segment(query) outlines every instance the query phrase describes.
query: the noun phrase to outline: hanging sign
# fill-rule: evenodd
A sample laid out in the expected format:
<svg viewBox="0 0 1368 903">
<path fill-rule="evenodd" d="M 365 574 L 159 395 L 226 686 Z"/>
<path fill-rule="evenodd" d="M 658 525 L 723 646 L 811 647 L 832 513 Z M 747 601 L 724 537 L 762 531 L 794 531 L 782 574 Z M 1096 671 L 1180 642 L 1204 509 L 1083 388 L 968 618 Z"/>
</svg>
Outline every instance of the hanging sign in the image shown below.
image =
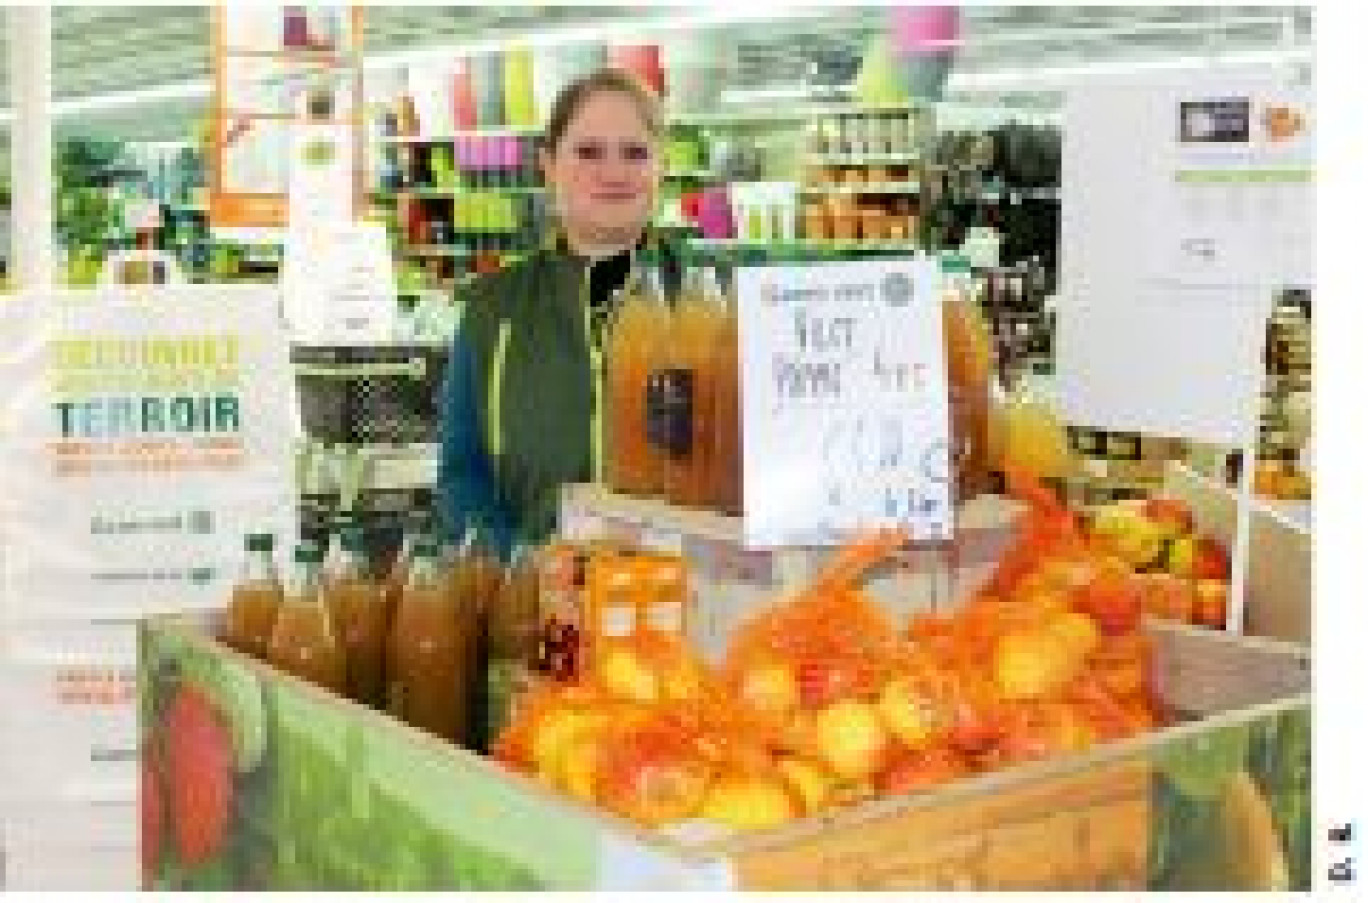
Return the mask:
<svg viewBox="0 0 1368 903">
<path fill-rule="evenodd" d="M 745 540 L 753 548 L 838 544 L 860 528 L 906 526 L 919 541 L 950 538 L 953 516 L 947 384 L 942 339 L 942 306 L 938 263 L 933 258 L 748 268 L 736 271 L 741 317 L 744 428 Z"/>
<path fill-rule="evenodd" d="M 248 286 L 180 286 L 138 290 L 110 289 L 19 297 L 2 308 L 9 342 L 0 366 L 8 392 L 0 407 L 0 454 L 6 486 L 3 502 L 7 602 L 5 617 L 20 620 L 126 621 L 146 614 L 222 607 L 228 593 L 246 532 L 274 531 L 285 549 L 296 528 L 292 478 L 294 386 L 275 290 Z"/>
<path fill-rule="evenodd" d="M 1063 410 L 1069 422 L 1238 446 L 1255 434 L 1262 371 L 1262 337 L 1277 289 L 1313 283 L 1314 122 L 1309 91 L 1271 71 L 1186 73 L 1181 76 L 1130 76 L 1125 83 L 1103 81 L 1071 90 L 1065 106 L 1060 306 L 1057 368 Z"/>
</svg>

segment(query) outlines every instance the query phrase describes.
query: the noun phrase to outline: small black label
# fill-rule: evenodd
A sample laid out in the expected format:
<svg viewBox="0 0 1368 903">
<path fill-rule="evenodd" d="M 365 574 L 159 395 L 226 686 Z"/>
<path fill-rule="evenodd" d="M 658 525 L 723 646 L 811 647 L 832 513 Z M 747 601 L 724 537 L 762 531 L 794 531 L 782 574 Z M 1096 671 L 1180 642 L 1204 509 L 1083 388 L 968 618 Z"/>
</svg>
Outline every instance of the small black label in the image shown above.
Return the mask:
<svg viewBox="0 0 1368 903">
<path fill-rule="evenodd" d="M 647 437 L 650 444 L 673 458 L 686 458 L 691 453 L 693 377 L 692 371 L 685 369 L 669 369 L 652 373 L 647 382 Z"/>
</svg>

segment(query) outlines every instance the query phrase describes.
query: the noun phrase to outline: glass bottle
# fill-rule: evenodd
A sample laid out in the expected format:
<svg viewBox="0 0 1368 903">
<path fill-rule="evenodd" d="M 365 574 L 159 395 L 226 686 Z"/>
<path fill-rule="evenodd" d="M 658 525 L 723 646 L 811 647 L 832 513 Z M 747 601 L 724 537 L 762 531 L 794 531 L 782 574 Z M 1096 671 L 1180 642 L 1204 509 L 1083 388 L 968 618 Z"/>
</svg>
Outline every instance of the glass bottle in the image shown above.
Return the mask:
<svg viewBox="0 0 1368 903">
<path fill-rule="evenodd" d="M 454 743 L 461 743 L 467 733 L 469 712 L 469 636 L 463 633 L 455 607 L 455 597 L 437 565 L 437 545 L 427 538 L 417 544 L 404 591 L 391 628 L 388 665 L 388 707 L 391 715 Z"/>
<path fill-rule="evenodd" d="M 715 349 L 714 378 L 714 446 L 710 504 L 722 513 L 732 516 L 741 516 L 743 506 L 743 418 L 741 399 L 739 328 L 738 311 L 734 293 L 723 294 L 713 274 L 706 281 L 708 289 L 719 301 L 722 312 Z"/>
<path fill-rule="evenodd" d="M 236 650 L 261 659 L 266 658 L 273 630 L 283 599 L 283 589 L 273 557 L 274 536 L 270 534 L 250 534 L 245 541 L 246 554 L 240 578 L 232 593 L 226 618 L 225 641 Z"/>
<path fill-rule="evenodd" d="M 499 595 L 486 609 L 487 659 L 485 669 L 485 735 L 487 742 L 496 739 L 509 720 L 515 700 L 528 685 L 537 653 L 540 626 L 539 613 L 539 588 L 536 564 L 531 549 L 523 547 L 515 550 L 501 582 Z"/>
<path fill-rule="evenodd" d="M 304 544 L 295 549 L 294 566 L 269 646 L 268 658 L 276 668 L 340 694 L 345 691 L 346 675 L 345 655 L 323 597 L 321 575 L 322 554 L 316 546 Z"/>
<path fill-rule="evenodd" d="M 673 317 L 666 372 L 666 384 L 663 388 L 666 427 L 657 430 L 658 437 L 665 440 L 664 481 L 665 494 L 672 504 L 696 507 L 706 506 L 709 501 L 708 477 L 712 470 L 714 419 L 714 397 L 713 382 L 716 346 L 721 318 L 715 304 L 706 296 L 696 270 L 688 278 Z"/>
<path fill-rule="evenodd" d="M 367 559 L 363 532 L 352 524 L 341 532 L 337 555 L 329 555 L 325 584 L 328 603 L 347 661 L 347 695 L 357 702 L 378 708 L 385 705 L 385 661 L 389 627 L 384 586 L 375 578 Z"/>
<path fill-rule="evenodd" d="M 661 491 L 663 478 L 663 455 L 648 439 L 648 384 L 661 359 L 669 326 L 669 312 L 664 300 L 653 285 L 643 278 L 618 299 L 607 343 L 607 376 L 605 388 L 606 478 L 614 492 L 640 496 L 656 495 Z"/>
</svg>

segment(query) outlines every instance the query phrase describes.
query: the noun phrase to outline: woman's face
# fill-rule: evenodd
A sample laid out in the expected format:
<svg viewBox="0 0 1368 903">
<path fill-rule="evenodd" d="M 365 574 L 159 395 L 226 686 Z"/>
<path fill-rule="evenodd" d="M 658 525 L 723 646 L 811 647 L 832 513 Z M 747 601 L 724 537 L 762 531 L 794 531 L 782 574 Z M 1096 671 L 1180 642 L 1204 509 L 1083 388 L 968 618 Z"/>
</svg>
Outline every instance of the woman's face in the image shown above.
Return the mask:
<svg viewBox="0 0 1368 903">
<path fill-rule="evenodd" d="M 655 205 L 660 176 L 658 146 L 632 97 L 618 91 L 604 90 L 591 94 L 576 111 L 556 147 L 542 153 L 542 163 L 547 185 L 554 192 L 565 227 L 576 236 L 596 242 L 611 243 L 624 236 L 628 240 L 648 223 Z"/>
</svg>

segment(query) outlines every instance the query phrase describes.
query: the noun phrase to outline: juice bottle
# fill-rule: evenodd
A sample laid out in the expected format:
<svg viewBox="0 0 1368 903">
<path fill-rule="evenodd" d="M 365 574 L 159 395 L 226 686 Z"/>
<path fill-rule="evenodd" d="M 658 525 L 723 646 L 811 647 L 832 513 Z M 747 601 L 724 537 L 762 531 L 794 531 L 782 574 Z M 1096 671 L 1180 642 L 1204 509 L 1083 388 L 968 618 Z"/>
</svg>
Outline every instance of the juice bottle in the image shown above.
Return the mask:
<svg viewBox="0 0 1368 903">
<path fill-rule="evenodd" d="M 326 574 L 325 590 L 329 608 L 347 659 L 347 695 L 356 701 L 374 707 L 383 708 L 386 696 L 385 663 L 389 627 L 383 585 L 375 578 L 367 562 L 363 535 L 359 527 L 352 526 L 341 533 L 340 554 L 331 558 Z"/>
<path fill-rule="evenodd" d="M 713 382 L 714 392 L 714 426 L 710 504 L 717 510 L 730 516 L 741 516 L 743 504 L 743 421 L 741 403 L 739 327 L 735 296 L 729 295 L 718 305 L 723 307 L 716 344 Z M 719 298 L 724 298 L 713 279 L 710 288 Z"/>
<path fill-rule="evenodd" d="M 504 570 L 496 551 L 489 546 L 486 535 L 477 530 L 471 529 L 453 566 L 452 586 L 455 599 L 457 616 L 465 633 L 469 638 L 471 651 L 469 745 L 478 751 L 485 751 L 489 738 L 485 732 L 489 720 L 490 703 L 486 678 L 490 661 L 489 620 L 491 610 L 498 605 L 503 592 Z"/>
<path fill-rule="evenodd" d="M 655 495 L 661 490 L 663 461 L 661 452 L 647 440 L 647 381 L 660 356 L 668 324 L 668 309 L 653 287 L 639 283 L 621 299 L 607 343 L 608 367 L 605 390 L 607 418 L 606 429 L 607 447 L 606 476 L 609 486 L 616 492 L 641 496 Z"/>
<path fill-rule="evenodd" d="M 336 633 L 322 593 L 321 569 L 322 555 L 317 547 L 305 544 L 295 549 L 294 566 L 268 649 L 269 660 L 277 668 L 340 694 L 345 692 L 346 676 L 345 653 Z"/>
<path fill-rule="evenodd" d="M 448 582 L 438 570 L 436 545 L 427 539 L 416 545 L 408 579 L 391 631 L 388 664 L 389 713 L 410 724 L 455 743 L 463 742 L 468 726 L 469 662 L 468 634 L 463 633 Z"/>
<path fill-rule="evenodd" d="M 251 534 L 246 539 L 246 556 L 240 580 L 233 590 L 226 617 L 225 640 L 228 645 L 246 654 L 265 660 L 278 613 L 282 604 L 283 590 L 273 558 L 274 538 L 271 534 Z"/>
<path fill-rule="evenodd" d="M 391 623 L 406 584 L 415 546 L 428 531 L 429 519 L 424 512 L 410 512 L 405 521 L 404 533 L 399 549 L 391 563 L 384 582 L 384 599 L 387 619 L 387 623 Z"/>
<path fill-rule="evenodd" d="M 485 673 L 486 721 L 486 741 L 496 739 L 510 719 L 515 701 L 530 682 L 533 664 L 538 650 L 539 616 L 539 589 L 536 564 L 529 548 L 516 549 L 503 579 L 498 599 L 486 608 L 487 658 Z"/>
<path fill-rule="evenodd" d="M 669 359 L 661 392 L 664 423 L 656 429 L 666 451 L 664 472 L 665 494 L 673 504 L 699 507 L 708 505 L 710 494 L 708 480 L 712 468 L 714 421 L 714 397 L 713 384 L 715 351 L 721 320 L 716 306 L 701 288 L 701 281 L 695 273 L 688 283 L 673 318 L 673 335 L 669 347 Z"/>
</svg>

